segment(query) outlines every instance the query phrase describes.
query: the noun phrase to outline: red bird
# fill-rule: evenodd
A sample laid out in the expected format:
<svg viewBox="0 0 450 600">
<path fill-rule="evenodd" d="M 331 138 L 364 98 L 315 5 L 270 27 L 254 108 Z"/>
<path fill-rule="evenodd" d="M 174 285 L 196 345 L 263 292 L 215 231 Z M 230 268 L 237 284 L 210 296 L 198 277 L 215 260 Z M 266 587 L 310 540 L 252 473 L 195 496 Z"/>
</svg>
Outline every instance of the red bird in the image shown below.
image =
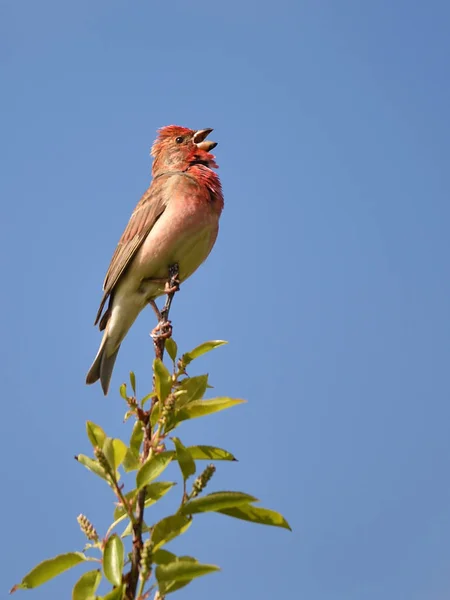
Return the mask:
<svg viewBox="0 0 450 600">
<path fill-rule="evenodd" d="M 154 304 L 154 299 L 164 294 L 170 265 L 178 264 L 180 282 L 186 280 L 207 258 L 215 242 L 218 232 L 219 220 L 224 204 L 220 180 L 212 168 L 219 168 L 210 152 L 217 144 L 206 139 L 212 129 L 194 130 L 172 125 L 161 128 L 151 151 L 154 158 L 152 171 L 153 181 L 138 203 L 120 240 L 113 256 L 103 284 L 104 293 L 95 322 L 104 333 L 97 355 L 87 375 L 86 383 L 91 384 L 100 379 L 104 394 L 107 395 L 113 369 L 121 343 L 140 312 L 149 303 Z M 102 313 L 108 299 L 108 308 Z"/>
</svg>

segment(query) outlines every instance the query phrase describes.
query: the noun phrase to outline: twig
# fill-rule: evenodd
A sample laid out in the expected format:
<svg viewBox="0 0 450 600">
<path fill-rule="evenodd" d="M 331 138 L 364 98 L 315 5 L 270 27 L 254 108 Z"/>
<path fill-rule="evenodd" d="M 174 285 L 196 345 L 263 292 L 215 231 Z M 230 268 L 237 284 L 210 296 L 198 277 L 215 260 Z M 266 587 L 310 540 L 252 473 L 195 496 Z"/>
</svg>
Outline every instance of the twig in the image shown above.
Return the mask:
<svg viewBox="0 0 450 600">
<path fill-rule="evenodd" d="M 129 502 L 127 500 L 123 495 L 121 486 L 119 485 L 115 476 L 112 478 L 114 491 L 119 500 L 133 525 L 135 524 L 135 517 L 132 509 Z"/>
<path fill-rule="evenodd" d="M 138 494 L 136 510 L 136 518 L 133 524 L 133 546 L 131 564 L 132 562 L 131 570 L 127 578 L 127 583 L 126 600 L 134 600 L 138 584 L 141 554 L 143 544 L 142 539 L 142 528 L 144 516 L 145 500 L 145 486 Z M 169 313 L 174 295 L 179 290 L 179 268 L 176 263 L 169 268 L 169 279 L 167 288 L 167 295 L 165 304 L 161 312 L 161 318 L 157 327 L 152 333 L 155 354 L 155 358 L 163 360 L 165 344 L 165 340 L 171 337 L 172 333 L 172 328 L 168 319 Z M 151 412 L 158 399 L 153 397 L 149 411 L 144 412 L 141 418 L 145 426 L 143 445 L 142 462 L 145 462 L 149 457 L 152 451 L 152 445 L 159 440 L 152 440 Z M 155 391 L 155 381 L 153 384 L 153 391 Z"/>
</svg>

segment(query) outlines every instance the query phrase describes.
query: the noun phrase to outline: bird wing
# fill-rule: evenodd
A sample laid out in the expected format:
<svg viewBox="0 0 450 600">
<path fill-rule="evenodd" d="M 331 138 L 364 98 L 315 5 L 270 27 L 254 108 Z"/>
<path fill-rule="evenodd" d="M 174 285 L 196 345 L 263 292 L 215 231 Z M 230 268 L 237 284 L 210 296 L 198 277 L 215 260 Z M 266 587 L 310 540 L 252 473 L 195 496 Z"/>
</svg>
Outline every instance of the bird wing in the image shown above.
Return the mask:
<svg viewBox="0 0 450 600">
<path fill-rule="evenodd" d="M 158 181 L 158 185 L 152 184 L 142 197 L 136 207 L 120 239 L 111 261 L 110 265 L 106 274 L 103 286 L 104 294 L 95 321 L 95 325 L 99 322 L 104 306 L 108 298 L 112 293 L 119 279 L 152 228 L 165 209 L 167 204 L 167 200 L 161 185 L 162 182 Z"/>
</svg>

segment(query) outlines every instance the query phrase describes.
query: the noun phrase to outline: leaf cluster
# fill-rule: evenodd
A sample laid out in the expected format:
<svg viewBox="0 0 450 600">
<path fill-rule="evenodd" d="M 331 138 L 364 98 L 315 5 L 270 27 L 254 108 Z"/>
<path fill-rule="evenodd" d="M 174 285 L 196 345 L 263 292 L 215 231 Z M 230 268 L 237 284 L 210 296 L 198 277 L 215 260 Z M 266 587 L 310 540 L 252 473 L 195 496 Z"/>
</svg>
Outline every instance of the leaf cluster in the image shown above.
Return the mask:
<svg viewBox="0 0 450 600">
<path fill-rule="evenodd" d="M 222 345 L 223 341 L 206 342 L 178 358 L 177 344 L 170 338 L 165 341 L 165 348 L 173 363 L 170 371 L 160 359 L 154 359 L 154 390 L 141 399 L 137 399 L 135 374 L 130 372 L 130 394 L 125 383 L 121 386 L 120 393 L 127 405 L 126 419 L 135 418 L 130 438 L 126 441 L 108 436 L 100 426 L 88 421 L 85 429 L 92 446 L 92 456 L 78 454 L 76 460 L 110 487 L 116 499 L 111 524 L 103 535 L 99 535 L 93 524 L 83 514 L 78 517 L 79 526 L 88 540 L 83 550 L 62 554 L 38 564 L 11 591 L 35 588 L 64 572 L 82 563 L 94 562 L 98 568 L 83 573 L 73 588 L 71 600 L 146 600 L 153 593 L 155 599 L 161 599 L 191 583 L 195 578 L 217 571 L 219 567 L 201 562 L 192 556 L 176 556 L 165 547 L 192 526 L 195 517 L 208 511 L 247 521 L 291 529 L 280 513 L 254 505 L 258 500 L 252 495 L 238 491 L 221 491 L 205 494 L 205 489 L 215 470 L 214 464 L 209 464 L 198 473 L 198 464 L 207 461 L 236 461 L 232 453 L 221 448 L 205 445 L 186 446 L 172 433 L 185 421 L 210 415 L 241 404 L 244 400 L 226 397 L 203 398 L 210 387 L 207 374 L 189 377 L 186 372 L 187 366 L 200 356 Z M 154 523 L 148 516 L 150 507 L 172 491 L 176 483 L 162 477 L 171 462 L 178 464 L 182 484 L 179 509 Z M 100 596 L 96 593 L 103 579 L 112 587 L 106 595 Z"/>
</svg>

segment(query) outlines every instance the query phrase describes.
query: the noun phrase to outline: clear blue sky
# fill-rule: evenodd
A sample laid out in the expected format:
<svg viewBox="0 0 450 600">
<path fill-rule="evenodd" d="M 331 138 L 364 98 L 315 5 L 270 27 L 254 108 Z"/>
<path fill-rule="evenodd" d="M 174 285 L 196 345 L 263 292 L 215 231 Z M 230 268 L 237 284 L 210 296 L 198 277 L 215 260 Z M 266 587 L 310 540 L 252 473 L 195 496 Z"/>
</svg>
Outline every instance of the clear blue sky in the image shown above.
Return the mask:
<svg viewBox="0 0 450 600">
<path fill-rule="evenodd" d="M 445 600 L 450 594 L 449 275 L 450 6 L 447 2 L 318 0 L 256 2 L 80 0 L 76 2 L 3 0 L 0 7 L 2 219 L 1 252 L 3 288 L 1 303 L 3 416 L 1 422 L 2 594 L 39 560 L 84 545 L 75 518 L 85 512 L 100 529 L 108 524 L 110 491 L 73 460 L 73 454 L 90 450 L 83 428 L 86 418 L 101 424 L 110 435 L 125 436 L 128 429 L 120 423 L 124 409 L 116 389 L 134 368 L 142 394 L 150 388 L 152 310 L 144 311 L 121 349 L 108 398 L 104 399 L 99 386 L 86 387 L 83 380 L 101 339 L 93 323 L 108 262 L 133 207 L 149 183 L 151 162 L 148 152 L 158 127 L 173 123 L 194 128 L 213 127 L 226 202 L 219 239 L 211 257 L 177 295 L 173 313 L 175 339 L 184 351 L 207 339 L 224 338 L 231 343 L 198 362 L 194 373 L 209 371 L 215 394 L 247 397 L 247 405 L 185 426 L 179 433 L 185 443 L 212 443 L 234 451 L 240 463 L 220 464 L 210 490 L 233 488 L 251 493 L 289 518 L 294 532 L 259 527 L 217 515 L 201 517 L 173 549 L 222 566 L 222 573 L 203 578 L 177 594 L 180 599 L 299 598 L 310 600 Z M 17 592 L 35 599 L 67 598 L 78 571 L 32 592 Z"/>
</svg>

